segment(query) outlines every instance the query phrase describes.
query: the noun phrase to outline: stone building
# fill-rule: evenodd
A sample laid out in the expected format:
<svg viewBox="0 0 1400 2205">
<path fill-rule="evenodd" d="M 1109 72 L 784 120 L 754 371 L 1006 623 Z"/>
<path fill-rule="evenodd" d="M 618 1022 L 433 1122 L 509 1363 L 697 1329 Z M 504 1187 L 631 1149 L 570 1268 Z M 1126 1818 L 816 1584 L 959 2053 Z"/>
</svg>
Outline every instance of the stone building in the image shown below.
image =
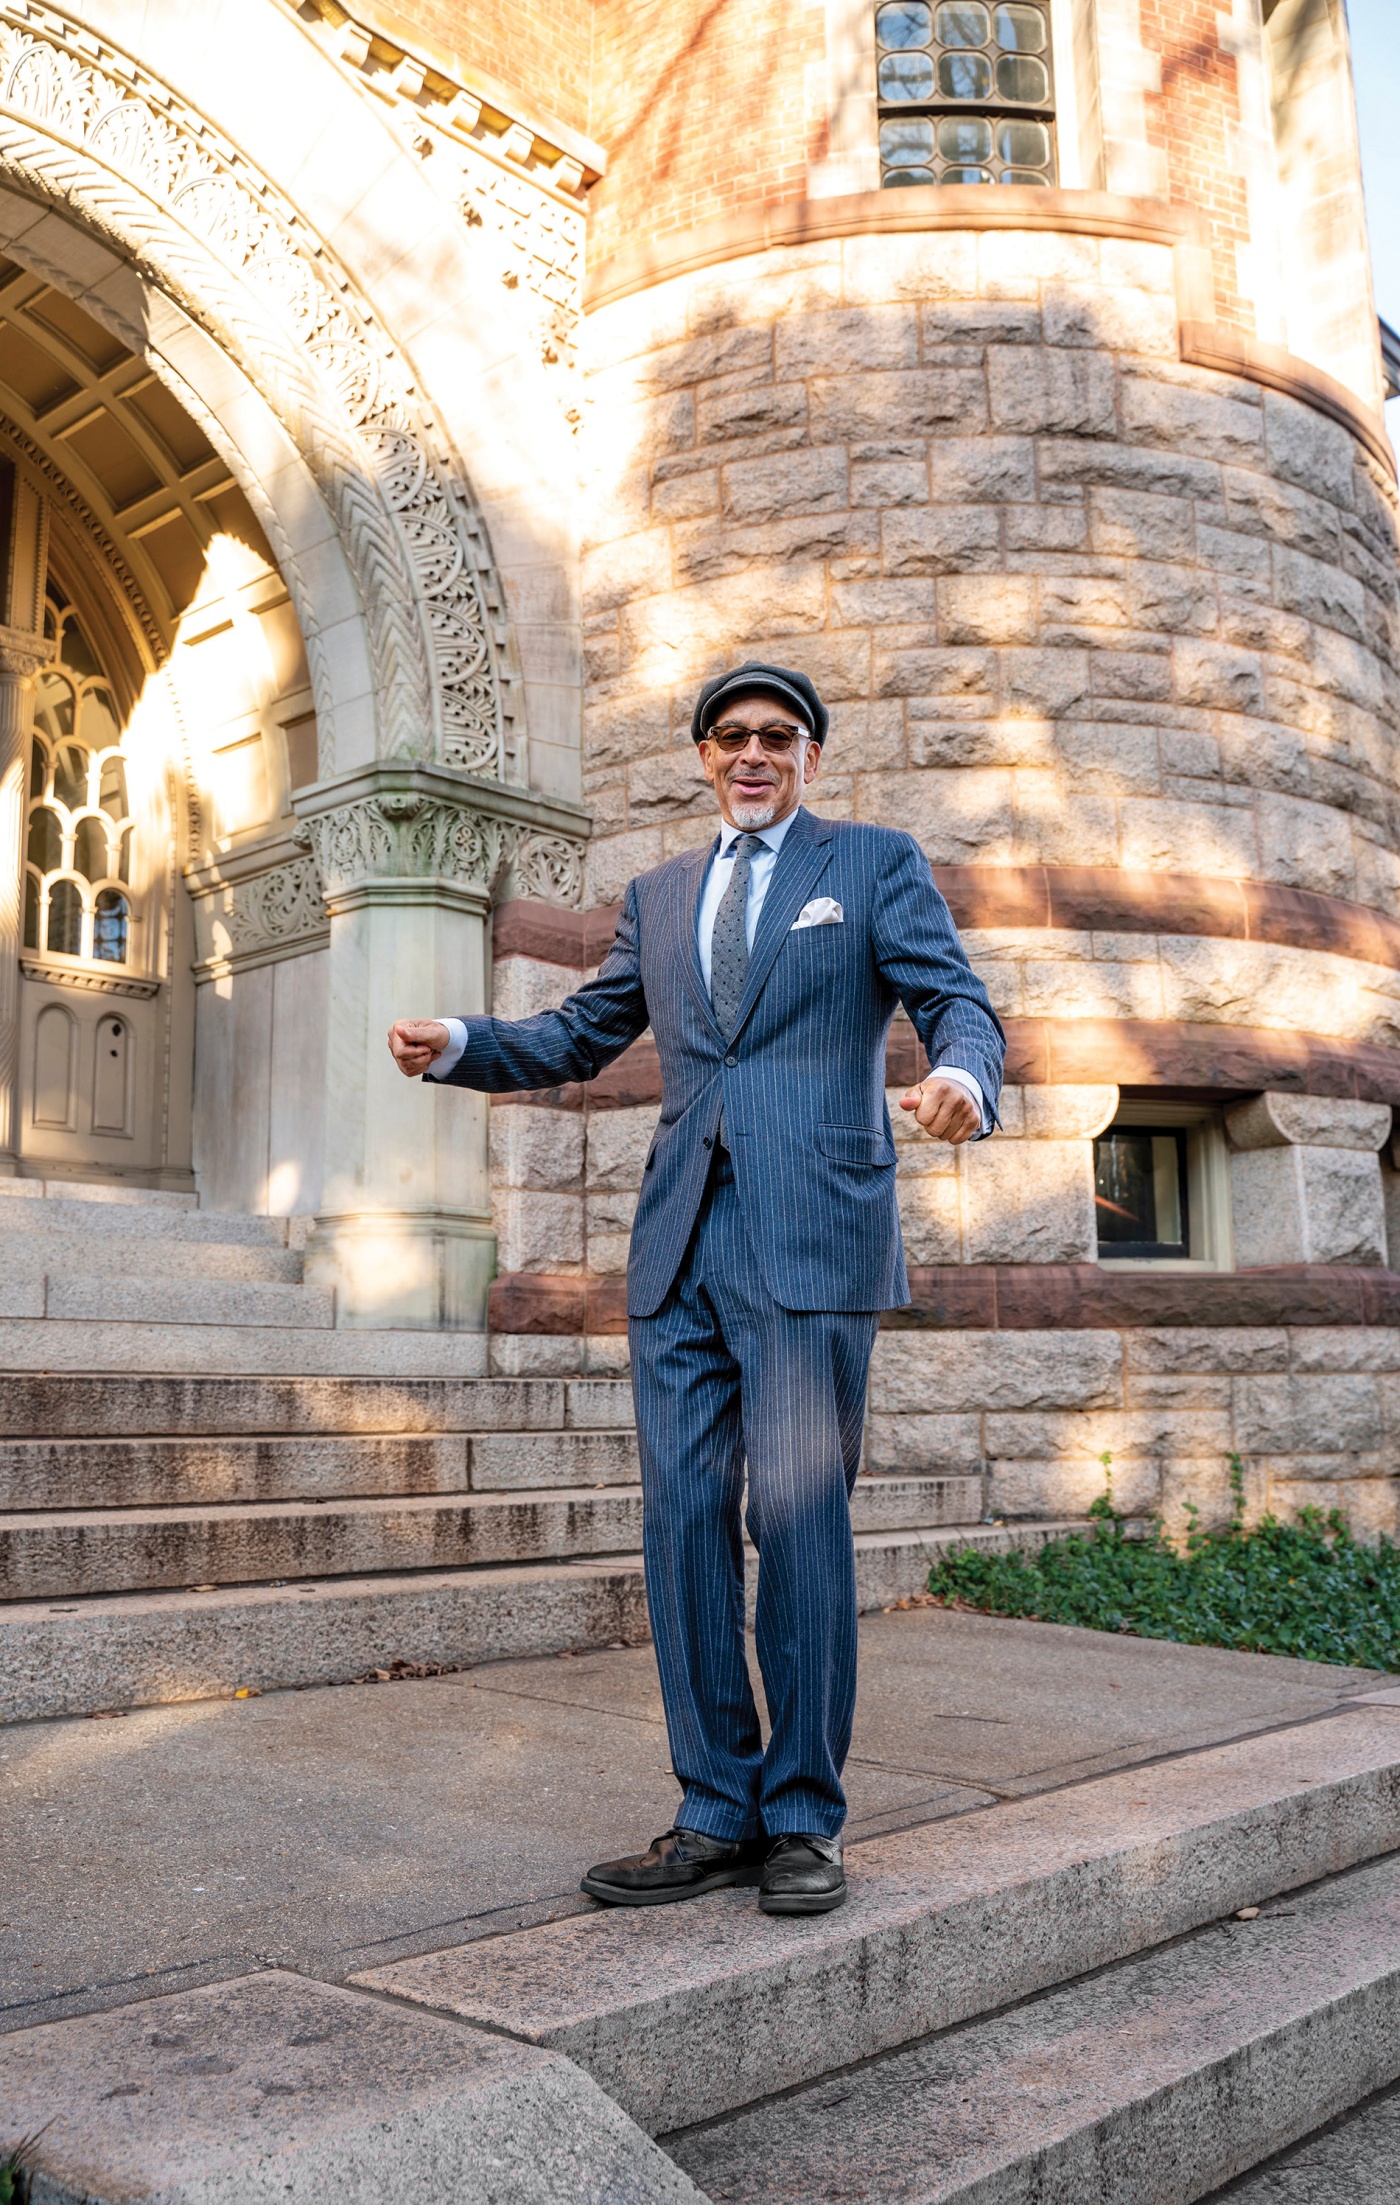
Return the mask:
<svg viewBox="0 0 1400 2205">
<path fill-rule="evenodd" d="M 645 1040 L 590 1089 L 487 1103 L 402 1082 L 382 1042 L 391 1015 L 554 1003 L 603 955 L 627 877 L 713 832 L 687 729 L 696 685 L 751 654 L 804 666 L 833 708 L 817 806 L 918 835 L 1011 1037 L 1002 1136 L 967 1152 L 901 1140 L 900 1189 L 915 1295 L 876 1349 L 862 1533 L 870 1598 L 916 1583 L 934 1527 L 1082 1514 L 1111 1458 L 1122 1505 L 1219 1516 L 1238 1454 L 1250 1512 L 1338 1502 L 1367 1534 L 1396 1529 L 1400 1287 L 1388 1264 L 1392 1105 L 1400 1101 L 1395 464 L 1385 432 L 1343 0 L 759 0 L 370 4 L 0 3 L 0 1364 L 12 1374 L 1 1506 L 16 1630 L 45 1613 L 30 1709 L 82 1702 L 90 1648 L 129 1648 L 131 1696 L 477 1648 L 563 1643 L 640 1626 L 636 1569 L 577 1561 L 636 1549 L 621 1272 L 659 1085 Z M 291 1594 L 209 1589 L 320 1584 L 316 1650 L 272 1654 Z M 895 1026 L 891 1088 L 919 1070 L 911 1028 Z"/>
</svg>

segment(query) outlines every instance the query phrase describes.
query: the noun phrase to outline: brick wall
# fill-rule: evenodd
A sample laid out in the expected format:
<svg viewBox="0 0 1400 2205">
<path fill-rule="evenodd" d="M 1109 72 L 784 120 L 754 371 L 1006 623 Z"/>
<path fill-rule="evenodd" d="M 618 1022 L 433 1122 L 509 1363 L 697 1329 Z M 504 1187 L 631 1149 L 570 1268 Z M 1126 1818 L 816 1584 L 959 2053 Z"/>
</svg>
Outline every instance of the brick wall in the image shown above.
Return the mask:
<svg viewBox="0 0 1400 2205">
<path fill-rule="evenodd" d="M 468 68 L 478 68 L 579 132 L 588 133 L 594 22 L 593 0 L 511 0 L 511 6 L 480 6 L 476 0 L 401 0 L 394 12 L 405 25 L 417 29 L 436 46 L 456 55 Z"/>
<path fill-rule="evenodd" d="M 609 151 L 610 173 L 591 195 L 590 262 L 600 264 L 621 248 L 654 239 L 758 202 L 803 197 L 807 162 L 824 152 L 821 129 L 808 126 L 805 68 L 825 55 L 823 10 L 799 0 L 703 0 L 696 6 L 674 0 L 597 0 L 591 132 Z"/>
<path fill-rule="evenodd" d="M 1233 141 L 1240 121 L 1236 62 L 1221 46 L 1217 0 L 1141 0 L 1141 35 L 1145 49 L 1161 58 L 1162 95 L 1147 102 L 1148 142 L 1166 155 L 1170 198 L 1206 215 L 1213 247 L 1216 315 L 1253 334 L 1253 312 L 1238 290 L 1236 249 L 1250 243 L 1245 184 Z"/>
</svg>

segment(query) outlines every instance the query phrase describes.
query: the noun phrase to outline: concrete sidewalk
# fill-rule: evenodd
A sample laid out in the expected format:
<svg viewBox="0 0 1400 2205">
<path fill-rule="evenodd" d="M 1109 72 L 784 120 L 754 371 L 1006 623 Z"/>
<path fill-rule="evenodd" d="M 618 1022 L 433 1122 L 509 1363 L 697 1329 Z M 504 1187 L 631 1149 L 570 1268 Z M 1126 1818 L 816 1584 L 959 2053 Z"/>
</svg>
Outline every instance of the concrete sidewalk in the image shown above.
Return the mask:
<svg viewBox="0 0 1400 2205">
<path fill-rule="evenodd" d="M 0 1913 L 0 2029 L 8 2030 L 236 1975 L 270 1961 L 336 1982 L 361 1968 L 587 1909 L 576 1882 L 589 1861 L 639 1846 L 671 1822 L 677 1803 L 649 1647 L 498 1664 L 440 1679 L 300 1691 L 0 1729 L 0 1857 L 8 1864 Z M 1375 1674 L 928 1609 L 865 1617 L 855 1747 L 847 1770 L 852 1842 L 1323 1714 L 1382 1681 Z"/>
</svg>

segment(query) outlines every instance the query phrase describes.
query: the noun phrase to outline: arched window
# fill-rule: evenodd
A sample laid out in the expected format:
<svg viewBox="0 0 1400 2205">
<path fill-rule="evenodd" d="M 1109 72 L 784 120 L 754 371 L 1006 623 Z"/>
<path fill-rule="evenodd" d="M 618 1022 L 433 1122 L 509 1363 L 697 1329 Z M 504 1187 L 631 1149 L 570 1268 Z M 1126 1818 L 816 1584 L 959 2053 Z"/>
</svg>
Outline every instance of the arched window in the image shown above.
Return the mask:
<svg viewBox="0 0 1400 2205">
<path fill-rule="evenodd" d="M 875 9 L 881 179 L 883 186 L 996 183 L 1042 186 L 1055 182 L 1053 131 L 1054 116 L 1048 0 L 885 0 Z"/>
<path fill-rule="evenodd" d="M 132 827 L 120 726 L 110 683 L 72 607 L 50 598 L 45 627 L 54 645 L 54 658 L 36 682 L 26 855 L 24 939 L 27 948 L 57 956 L 124 964 L 130 956 L 132 912 L 130 893 Z"/>
</svg>

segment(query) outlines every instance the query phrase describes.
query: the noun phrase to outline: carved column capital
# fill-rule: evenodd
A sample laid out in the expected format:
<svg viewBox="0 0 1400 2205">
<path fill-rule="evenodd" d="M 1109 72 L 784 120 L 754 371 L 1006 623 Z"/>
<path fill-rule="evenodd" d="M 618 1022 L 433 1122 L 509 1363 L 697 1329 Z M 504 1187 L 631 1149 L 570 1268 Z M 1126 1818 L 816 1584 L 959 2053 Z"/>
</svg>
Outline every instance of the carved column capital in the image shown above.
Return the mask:
<svg viewBox="0 0 1400 2205">
<path fill-rule="evenodd" d="M 47 639 L 29 630 L 0 626 L 0 679 L 24 684 L 30 682 L 52 657 L 52 648 Z"/>
<path fill-rule="evenodd" d="M 509 878 L 517 892 L 572 906 L 580 900 L 587 817 L 578 807 L 435 768 L 407 764 L 378 766 L 298 793 L 303 840 L 313 854 L 325 901 L 332 913 L 366 901 L 454 902 L 485 912 Z"/>
</svg>

